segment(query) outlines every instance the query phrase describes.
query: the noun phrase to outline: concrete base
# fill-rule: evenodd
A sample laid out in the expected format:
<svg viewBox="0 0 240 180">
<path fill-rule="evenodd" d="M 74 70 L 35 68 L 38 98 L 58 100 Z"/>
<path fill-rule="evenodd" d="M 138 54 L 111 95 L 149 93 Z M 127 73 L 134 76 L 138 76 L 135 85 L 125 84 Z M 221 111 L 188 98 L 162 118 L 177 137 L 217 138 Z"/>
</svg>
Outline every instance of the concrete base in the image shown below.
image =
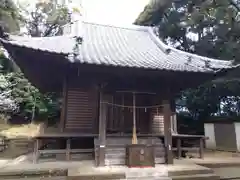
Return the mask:
<svg viewBox="0 0 240 180">
<path fill-rule="evenodd" d="M 236 158 L 232 157 L 228 157 L 220 158 L 222 157 L 215 158 L 217 157 L 206 157 L 208 158 L 200 159 L 194 159 L 184 160 L 186 161 L 203 166 L 209 168 L 219 168 L 234 167 L 238 167 L 239 169 L 240 165 L 240 158 L 238 157 Z"/>
<path fill-rule="evenodd" d="M 121 166 L 103 167 L 99 168 L 87 166 L 74 169 L 70 169 L 68 172 L 68 180 L 78 180 L 83 178 L 84 180 L 91 179 L 95 179 L 104 180 L 100 177 L 104 177 L 106 179 L 123 180 L 127 179 L 136 180 L 140 179 L 145 180 L 149 179 L 154 180 L 169 180 L 173 179 L 180 180 L 219 180 L 219 176 L 215 175 L 211 169 L 201 166 L 190 163 L 182 164 L 177 164 L 171 165 L 158 165 L 153 168 L 128 168 L 125 166 Z"/>
<path fill-rule="evenodd" d="M 37 164 L 29 163 L 25 163 L 15 164 L 13 165 L 11 164 L 0 169 L 0 179 L 10 179 L 29 178 L 38 178 L 38 179 L 42 177 L 52 177 L 67 176 L 69 167 L 70 168 L 74 168 L 78 167 L 82 165 L 82 163 L 76 162 L 66 162 L 59 161 L 55 162 L 44 162 Z"/>
<path fill-rule="evenodd" d="M 72 161 L 66 162 L 57 161 L 53 162 L 44 162 L 36 164 L 28 163 L 18 164 L 0 169 L 0 179 L 6 179 L 8 178 L 17 179 L 25 177 L 27 178 L 42 177 L 47 177 L 51 176 L 51 180 L 57 176 L 66 177 L 63 179 L 72 180 L 87 180 L 91 179 L 100 180 L 124 180 L 128 179 L 137 180 L 137 179 L 141 180 L 168 180 L 172 179 L 181 180 L 217 180 L 220 178 L 215 175 L 212 169 L 201 166 L 195 164 L 191 161 L 181 160 L 176 160 L 174 165 L 158 165 L 154 168 L 128 168 L 125 166 L 99 167 L 100 168 L 95 167 L 94 161 L 82 161 L 76 162 Z"/>
<path fill-rule="evenodd" d="M 0 172 L 0 179 L 11 179 L 32 178 L 36 178 L 53 177 L 62 177 L 67 176 L 67 169 L 51 170 L 44 170 L 38 169 L 40 170 L 29 170 L 21 172 L 19 171 L 4 171 Z"/>
</svg>

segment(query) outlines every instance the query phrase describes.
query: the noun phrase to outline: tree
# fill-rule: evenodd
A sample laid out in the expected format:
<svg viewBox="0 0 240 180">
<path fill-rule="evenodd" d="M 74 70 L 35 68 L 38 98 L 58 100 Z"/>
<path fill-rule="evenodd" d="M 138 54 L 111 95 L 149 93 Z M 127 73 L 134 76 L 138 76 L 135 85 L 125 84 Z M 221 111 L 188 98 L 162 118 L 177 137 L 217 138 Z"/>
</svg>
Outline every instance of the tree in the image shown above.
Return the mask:
<svg viewBox="0 0 240 180">
<path fill-rule="evenodd" d="M 169 42 L 177 48 L 185 51 L 192 52 L 197 54 L 215 58 L 228 59 L 233 59 L 239 62 L 239 53 L 238 49 L 240 48 L 239 41 L 239 37 L 238 33 L 240 29 L 240 18 L 239 13 L 240 2 L 232 0 L 220 0 L 216 1 L 212 0 L 173 0 L 170 6 L 160 6 L 153 10 L 152 11 L 148 10 L 152 3 L 150 3 L 140 15 L 135 22 L 136 24 L 145 25 L 156 25 L 158 26 L 160 38 L 167 42 Z M 155 14 L 160 11 L 161 16 Z M 162 2 L 162 0 L 158 0 L 158 2 Z"/>
<path fill-rule="evenodd" d="M 11 83 L 6 79 L 4 75 L 0 75 L 0 113 L 7 112 L 12 112 L 17 111 L 18 107 L 18 105 L 17 103 L 11 95 L 12 90 L 11 87 Z"/>
<path fill-rule="evenodd" d="M 60 100 L 58 93 L 50 93 L 42 94 L 38 89 L 31 85 L 21 72 L 18 72 L 11 68 L 10 62 L 8 57 L 2 52 L 0 58 L 0 63 L 2 66 L 2 74 L 10 85 L 7 89 L 10 93 L 11 97 L 18 106 L 19 108 L 18 115 L 22 116 L 33 121 L 37 119 L 52 119 L 59 114 Z M 22 7 L 21 15 L 22 19 L 21 20 L 27 31 L 27 34 L 33 37 L 52 36 L 61 34 L 62 31 L 61 26 L 65 24 L 69 21 L 69 13 L 67 8 L 63 6 L 58 5 L 52 2 L 47 3 L 37 3 L 34 9 L 30 11 L 24 10 Z"/>
<path fill-rule="evenodd" d="M 4 30 L 6 32 L 15 32 L 19 30 L 19 20 L 18 22 L 19 17 L 20 17 L 16 7 L 12 0 L 2 0 L 0 4 L 0 38 L 1 36 L 2 38 Z"/>
<path fill-rule="evenodd" d="M 22 73 L 15 73 L 10 76 L 10 81 L 15 85 L 12 94 L 17 99 L 21 109 L 22 115 L 27 117 L 33 120 L 37 118 L 44 119 L 51 119 L 58 115 L 60 104 L 60 99 L 58 93 L 51 93 L 43 94 L 36 88 L 31 85 L 24 77 Z M 24 10 L 22 7 L 22 12 L 24 19 L 24 23 L 26 27 L 27 34 L 33 37 L 38 37 L 53 36 L 62 34 L 62 26 L 70 21 L 69 11 L 67 7 L 59 5 L 51 1 L 49 2 L 45 2 L 37 3 L 34 9 L 30 11 Z"/>
<path fill-rule="evenodd" d="M 52 93 L 42 94 L 38 89 L 31 85 L 21 72 L 11 72 L 13 73 L 8 73 L 4 76 L 6 80 L 11 86 L 10 91 L 11 89 L 11 96 L 19 106 L 19 112 L 18 110 L 19 115 L 24 117 L 33 121 L 37 118 L 45 120 L 49 118 L 51 119 L 52 117 L 57 115 L 59 110 L 59 101 L 58 94 L 54 93 Z"/>
<path fill-rule="evenodd" d="M 24 14 L 24 26 L 25 24 L 27 30 L 27 34 L 33 37 L 38 37 L 53 36 L 62 34 L 62 26 L 69 22 L 70 20 L 70 13 L 67 7 L 63 6 L 64 5 L 59 5 L 51 1 L 47 2 L 45 2 L 37 3 L 34 9 L 30 11 L 26 10 L 27 9 L 22 8 L 22 14 Z"/>
<path fill-rule="evenodd" d="M 180 0 L 174 0 L 167 6 L 155 6 L 155 10 L 153 7 L 153 1 L 146 7 L 144 11 L 140 14 L 135 23 L 141 25 L 154 25 L 158 27 L 158 34 L 161 39 L 170 45 L 175 47 L 181 50 L 201 55 L 214 58 L 230 60 L 234 59 L 236 63 L 240 62 L 239 56 L 240 40 L 239 32 L 240 28 L 240 20 L 239 13 L 240 2 L 235 0 Z M 195 89 L 187 90 L 180 95 L 182 101 L 184 101 L 191 114 L 195 118 L 203 119 L 218 112 L 220 107 L 225 106 L 224 113 L 231 114 L 233 113 L 233 109 L 229 104 L 238 104 L 232 101 L 235 100 L 239 100 L 240 94 L 239 81 L 229 81 L 224 79 L 219 83 L 212 82 L 202 85 Z M 223 101 L 228 102 L 223 105 Z M 236 106 L 239 110 L 239 105 L 235 105 Z M 239 73 L 234 73 L 238 76 Z M 157 2 L 162 2 L 161 0 Z"/>
<path fill-rule="evenodd" d="M 149 25 L 147 26 L 157 25 L 159 22 L 163 17 L 166 9 L 170 7 L 173 0 L 151 0 L 148 5 L 144 8 L 144 10 L 139 16 L 134 23 L 134 24 L 141 25 Z"/>
</svg>

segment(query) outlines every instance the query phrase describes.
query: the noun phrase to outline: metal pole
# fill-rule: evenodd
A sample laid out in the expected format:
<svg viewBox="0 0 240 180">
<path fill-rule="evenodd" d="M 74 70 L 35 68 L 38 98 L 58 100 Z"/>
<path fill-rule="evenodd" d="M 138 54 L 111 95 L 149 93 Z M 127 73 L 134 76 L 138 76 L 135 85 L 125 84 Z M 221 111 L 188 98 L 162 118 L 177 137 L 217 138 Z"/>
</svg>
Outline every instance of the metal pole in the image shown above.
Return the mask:
<svg viewBox="0 0 240 180">
<path fill-rule="evenodd" d="M 135 93 L 133 93 L 133 131 L 132 144 L 137 144 L 138 143 L 137 140 L 136 125 L 136 100 Z"/>
</svg>

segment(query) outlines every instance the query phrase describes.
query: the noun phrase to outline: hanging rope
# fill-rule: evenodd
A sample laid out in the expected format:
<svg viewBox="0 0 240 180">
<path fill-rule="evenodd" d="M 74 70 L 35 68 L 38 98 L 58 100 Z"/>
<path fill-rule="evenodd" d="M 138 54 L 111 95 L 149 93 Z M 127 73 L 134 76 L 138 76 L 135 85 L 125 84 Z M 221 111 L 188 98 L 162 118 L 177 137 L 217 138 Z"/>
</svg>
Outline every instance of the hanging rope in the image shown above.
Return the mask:
<svg viewBox="0 0 240 180">
<path fill-rule="evenodd" d="M 114 106 L 124 108 L 129 108 L 134 109 L 132 108 L 141 109 L 149 109 L 154 108 L 163 107 L 162 103 L 161 105 L 145 106 L 137 106 L 133 107 L 135 106 L 130 106 L 117 104 L 106 102 L 100 102 L 101 104 L 105 104 Z"/>
</svg>

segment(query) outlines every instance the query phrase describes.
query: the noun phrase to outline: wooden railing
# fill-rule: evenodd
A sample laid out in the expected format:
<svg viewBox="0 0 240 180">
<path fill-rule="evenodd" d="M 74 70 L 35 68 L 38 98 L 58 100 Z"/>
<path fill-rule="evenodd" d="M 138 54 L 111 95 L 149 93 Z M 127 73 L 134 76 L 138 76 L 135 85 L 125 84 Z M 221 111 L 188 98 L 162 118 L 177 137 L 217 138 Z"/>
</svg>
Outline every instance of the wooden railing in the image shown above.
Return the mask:
<svg viewBox="0 0 240 180">
<path fill-rule="evenodd" d="M 2 152 L 7 148 L 8 142 L 5 136 L 0 136 L 0 152 Z"/>
<path fill-rule="evenodd" d="M 191 152 L 193 151 L 198 152 L 199 156 L 199 158 L 204 158 L 204 143 L 206 139 L 204 136 L 190 136 L 192 135 L 186 136 L 180 136 L 182 135 L 173 137 L 173 139 L 176 139 L 176 147 L 173 147 L 172 150 L 176 152 L 177 156 L 178 159 L 182 158 L 182 152 Z M 184 142 L 187 141 L 188 147 L 184 146 Z M 190 142 L 194 142 L 193 144 Z M 195 146 L 196 145 L 198 146 Z"/>
<path fill-rule="evenodd" d="M 85 134 L 85 135 L 80 134 L 66 133 L 56 134 L 46 134 L 40 135 L 34 138 L 34 144 L 33 159 L 33 163 L 37 163 L 40 155 L 53 154 L 65 154 L 66 159 L 68 162 L 71 158 L 70 157 L 71 153 L 89 153 L 94 152 L 94 150 L 93 148 L 89 149 L 72 149 L 71 146 L 71 142 L 74 138 L 93 137 L 93 136 L 89 134 L 90 135 Z M 48 139 L 54 140 L 59 139 L 57 140 L 61 139 L 65 141 L 66 141 L 66 148 L 64 149 L 40 149 L 40 145 L 42 140 L 50 140 Z"/>
<path fill-rule="evenodd" d="M 90 152 L 88 153 L 94 152 L 94 149 L 71 149 L 71 139 L 75 138 L 92 137 L 98 137 L 98 134 L 82 134 L 63 133 L 59 134 L 46 134 L 36 137 L 35 136 L 34 145 L 33 162 L 37 164 L 40 154 L 65 154 L 67 162 L 68 160 L 69 162 L 71 153 L 85 153 Z M 182 152 L 185 151 L 193 151 L 193 150 L 198 152 L 200 158 L 204 158 L 204 142 L 206 138 L 206 137 L 198 135 L 187 135 L 175 134 L 171 137 L 177 142 L 175 147 L 172 147 L 172 151 L 178 152 L 177 153 L 177 158 L 181 158 L 182 156 Z M 62 139 L 66 140 L 66 149 L 48 150 L 40 150 L 40 141 L 46 139 Z M 141 137 L 155 137 L 164 139 L 164 135 L 152 134 L 139 134 L 136 136 Z M 108 134 L 107 137 L 131 137 L 131 134 Z M 187 140 L 188 142 L 193 141 L 197 142 L 197 146 L 184 147 L 184 141 Z M 117 144 L 115 148 L 119 147 Z"/>
</svg>

